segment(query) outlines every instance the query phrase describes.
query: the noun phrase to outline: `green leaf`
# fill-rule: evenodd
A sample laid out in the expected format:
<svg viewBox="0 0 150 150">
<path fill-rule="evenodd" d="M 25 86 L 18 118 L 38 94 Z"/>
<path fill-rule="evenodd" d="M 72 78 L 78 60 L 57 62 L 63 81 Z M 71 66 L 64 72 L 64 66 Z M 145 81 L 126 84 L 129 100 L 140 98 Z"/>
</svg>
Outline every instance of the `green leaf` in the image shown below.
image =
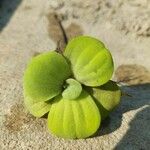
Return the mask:
<svg viewBox="0 0 150 150">
<path fill-rule="evenodd" d="M 62 95 L 64 99 L 74 99 L 78 98 L 82 91 L 82 87 L 80 83 L 79 82 L 75 80 L 70 78 L 71 79 L 67 79 L 66 82 L 67 85 L 65 86 L 67 86 L 65 90 L 63 91 Z"/>
<path fill-rule="evenodd" d="M 99 127 L 101 120 L 99 111 L 95 103 L 91 97 L 87 92 L 83 91 L 82 91 L 81 95 L 76 99 L 75 100 L 65 99 L 60 95 L 61 96 L 56 97 L 56 101 L 53 104 L 50 110 L 48 117 L 48 127 L 50 131 L 51 132 L 57 136 L 59 137 L 66 138 L 74 139 L 77 138 L 85 138 L 90 136 L 96 132 Z"/>
<path fill-rule="evenodd" d="M 103 121 L 109 114 L 112 110 L 113 110 L 119 105 L 121 96 L 121 91 L 116 83 L 117 82 L 114 82 L 110 80 L 110 81 L 103 85 L 98 87 L 92 88 L 90 88 L 86 87 L 86 88 L 88 91 L 93 97 L 94 98 L 97 105 L 101 114 L 101 117 Z"/>
<path fill-rule="evenodd" d="M 50 111 L 51 105 L 51 103 L 47 101 L 48 102 L 37 102 L 37 100 L 35 100 L 29 97 L 30 96 L 25 96 L 24 103 L 25 101 L 25 105 L 26 107 L 33 116 L 38 117 L 42 117 L 43 116 Z"/>
<path fill-rule="evenodd" d="M 23 83 L 24 91 L 28 95 L 33 99 L 37 100 L 38 101 L 45 101 L 49 100 L 54 97 L 60 93 L 62 89 L 63 83 L 71 74 L 70 68 L 65 59 L 63 56 L 55 52 L 47 52 L 32 58 L 32 59 L 28 65 L 24 75 Z"/>
<path fill-rule="evenodd" d="M 103 43 L 96 39 L 91 37 L 85 36 L 79 36 L 70 41 L 67 46 L 65 50 L 64 54 L 66 57 L 70 62 L 75 78 L 82 83 L 88 86 L 99 86 L 107 82 L 111 77 L 114 69 L 112 57 L 110 53 L 105 47 Z"/>
</svg>

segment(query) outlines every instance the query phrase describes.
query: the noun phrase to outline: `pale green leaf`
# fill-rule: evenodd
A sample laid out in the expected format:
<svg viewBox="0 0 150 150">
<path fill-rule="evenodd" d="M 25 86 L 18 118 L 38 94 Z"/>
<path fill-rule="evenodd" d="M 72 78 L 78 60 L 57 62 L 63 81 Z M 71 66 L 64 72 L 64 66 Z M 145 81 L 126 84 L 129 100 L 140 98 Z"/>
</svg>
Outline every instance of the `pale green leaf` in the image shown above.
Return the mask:
<svg viewBox="0 0 150 150">
<path fill-rule="evenodd" d="M 66 80 L 66 86 L 67 86 L 65 90 L 63 91 L 62 95 L 64 99 L 74 99 L 78 98 L 78 97 L 82 91 L 82 87 L 80 83 L 74 79 L 70 79 L 72 78 Z"/>
<path fill-rule="evenodd" d="M 90 95 L 87 92 L 83 91 L 82 91 L 81 95 L 76 99 L 75 100 L 63 99 L 61 95 L 57 97 L 50 110 L 48 117 L 48 127 L 51 133 L 52 133 L 59 137 L 65 138 L 69 138 L 73 139 L 78 138 L 84 138 L 88 137 L 92 135 L 96 132 L 99 127 L 101 120 L 100 114 L 98 109 L 94 101 Z"/>
<path fill-rule="evenodd" d="M 35 100 L 29 97 L 30 96 L 25 96 L 24 102 L 26 107 L 33 116 L 38 117 L 42 117 L 43 116 L 50 111 L 51 105 L 52 104 L 48 101 L 46 102 L 42 101 L 44 102 L 37 102 L 37 100 Z"/>
<path fill-rule="evenodd" d="M 62 89 L 63 83 L 71 74 L 70 68 L 65 59 L 63 56 L 55 52 L 47 52 L 32 58 L 32 59 L 29 63 L 26 70 L 24 74 L 24 78 L 23 82 L 24 92 L 32 98 L 38 101 L 45 101 L 49 100 L 54 97 L 60 93 Z"/>
<path fill-rule="evenodd" d="M 107 82 L 111 77 L 114 69 L 112 57 L 110 53 L 105 47 L 103 43 L 96 39 L 91 37 L 85 36 L 79 36 L 70 41 L 67 46 L 65 50 L 64 54 L 66 57 L 70 62 L 75 78 L 82 83 L 88 86 L 99 86 Z"/>
<path fill-rule="evenodd" d="M 98 87 L 92 88 L 86 88 L 88 91 L 93 97 L 94 98 L 97 105 L 101 114 L 102 120 L 104 120 L 109 114 L 109 113 L 119 105 L 121 96 L 121 91 L 116 83 L 117 82 L 114 82 L 110 80 L 110 81 L 103 85 Z"/>
</svg>

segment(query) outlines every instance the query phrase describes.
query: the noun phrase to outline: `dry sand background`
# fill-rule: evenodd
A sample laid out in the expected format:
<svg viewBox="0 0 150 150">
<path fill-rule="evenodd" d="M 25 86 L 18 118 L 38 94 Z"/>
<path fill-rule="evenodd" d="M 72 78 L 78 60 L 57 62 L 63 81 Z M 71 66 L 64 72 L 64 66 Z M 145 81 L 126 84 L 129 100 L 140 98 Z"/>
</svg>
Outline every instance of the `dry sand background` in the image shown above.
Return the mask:
<svg viewBox="0 0 150 150">
<path fill-rule="evenodd" d="M 150 150 L 150 71 L 150 0 L 62 0 L 4 0 L 0 2 L 0 150 L 110 150 L 114 149 L 119 150 Z M 31 57 L 45 51 L 52 50 L 59 48 L 64 48 L 66 40 L 81 34 L 90 35 L 101 39 L 111 51 L 115 61 L 115 73 L 113 79 L 119 82 L 123 91 L 133 97 L 123 96 L 121 106 L 115 111 L 111 115 L 103 124 L 101 128 L 98 132 L 98 136 L 86 139 L 76 140 L 68 140 L 60 139 L 48 133 L 46 125 L 46 119 L 42 118 L 41 119 L 35 118 L 24 108 L 22 90 L 22 78 L 23 72 L 28 61 Z"/>
</svg>

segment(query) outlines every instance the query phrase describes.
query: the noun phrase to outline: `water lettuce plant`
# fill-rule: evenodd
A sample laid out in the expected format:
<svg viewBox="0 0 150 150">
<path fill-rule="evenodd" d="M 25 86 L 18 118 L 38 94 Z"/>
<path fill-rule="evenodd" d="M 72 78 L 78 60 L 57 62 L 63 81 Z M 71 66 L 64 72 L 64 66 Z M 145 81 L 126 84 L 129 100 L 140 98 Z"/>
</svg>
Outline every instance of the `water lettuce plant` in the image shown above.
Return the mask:
<svg viewBox="0 0 150 150">
<path fill-rule="evenodd" d="M 94 134 L 99 128 L 102 120 L 104 120 L 115 107 L 119 104 L 120 100 L 121 92 L 119 88 L 116 83 L 110 80 L 114 69 L 114 65 L 112 57 L 109 51 L 102 42 L 94 38 L 86 36 L 80 36 L 71 40 L 62 54 L 52 51 L 46 52 L 35 57 L 31 59 L 25 71 L 23 79 L 24 99 L 25 104 L 30 113 L 37 117 L 41 117 L 48 113 L 48 128 L 50 132 L 59 137 L 66 138 L 74 139 L 79 138 L 86 138 Z"/>
</svg>

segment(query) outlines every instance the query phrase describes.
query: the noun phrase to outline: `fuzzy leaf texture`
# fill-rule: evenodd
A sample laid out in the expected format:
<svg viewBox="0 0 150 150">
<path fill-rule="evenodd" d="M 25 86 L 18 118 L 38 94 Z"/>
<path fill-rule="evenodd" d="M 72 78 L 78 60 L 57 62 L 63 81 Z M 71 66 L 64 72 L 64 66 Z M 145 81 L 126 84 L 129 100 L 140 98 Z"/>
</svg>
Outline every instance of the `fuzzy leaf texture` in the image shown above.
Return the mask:
<svg viewBox="0 0 150 150">
<path fill-rule="evenodd" d="M 69 61 L 71 65 L 75 78 L 83 84 L 89 86 L 98 86 L 102 85 L 108 81 L 109 81 L 112 75 L 114 69 L 112 57 L 110 53 L 105 47 L 103 43 L 96 39 L 91 37 L 85 36 L 80 36 L 71 40 L 68 44 L 65 50 L 64 54 Z"/>
<path fill-rule="evenodd" d="M 92 98 L 88 93 L 83 90 L 80 96 L 76 99 L 75 100 L 65 99 L 60 95 L 61 96 L 56 97 L 55 103 L 52 106 L 49 113 L 48 118 L 48 127 L 51 133 L 52 133 L 58 136 L 58 137 L 74 139 L 77 138 L 85 138 L 90 136 L 96 132 L 99 127 L 101 120 L 100 114 L 98 108 Z"/>
<path fill-rule="evenodd" d="M 105 84 L 101 86 L 93 88 L 89 88 L 87 87 L 88 92 L 91 94 L 95 101 L 98 107 L 101 114 L 101 117 L 103 121 L 107 116 L 108 116 L 110 112 L 116 108 L 119 104 L 120 103 L 121 91 L 117 84 L 115 83 L 117 82 L 114 82 L 110 80 L 111 81 L 109 81 Z"/>
<path fill-rule="evenodd" d="M 31 114 L 37 117 L 41 117 L 48 113 L 48 128 L 50 132 L 59 137 L 73 139 L 86 138 L 94 134 L 98 129 L 100 127 L 101 121 L 105 119 L 109 114 L 120 102 L 121 92 L 119 88 L 116 83 L 110 80 L 114 69 L 114 66 L 111 54 L 107 49 L 102 42 L 94 38 L 86 36 L 80 36 L 71 40 L 68 44 L 63 54 L 63 55 L 57 53 L 53 51 L 44 53 L 32 58 L 27 67 L 25 71 L 23 79 L 24 99 L 25 104 L 27 108 Z"/>
<path fill-rule="evenodd" d="M 67 79 L 66 81 L 67 87 L 63 92 L 62 94 L 63 98 L 68 99 L 74 99 L 78 98 L 78 97 L 82 91 L 82 87 L 80 83 L 77 81 L 73 79 Z"/>
<path fill-rule="evenodd" d="M 37 102 L 37 101 L 33 99 L 28 96 L 25 96 L 24 103 L 25 101 L 25 105 L 26 107 L 33 116 L 38 117 L 42 117 L 43 116 L 47 113 L 48 113 L 50 109 L 52 104 L 48 101 L 44 102 L 45 101 L 39 102 Z"/>
<path fill-rule="evenodd" d="M 37 101 L 38 102 L 43 101 L 47 101 L 59 94 L 60 94 L 62 89 L 63 83 L 71 74 L 71 72 L 70 68 L 65 59 L 63 56 L 55 52 L 47 52 L 42 54 L 41 54 L 31 59 L 24 74 L 23 85 L 24 89 L 24 93 L 25 93 L 31 98 Z"/>
</svg>

